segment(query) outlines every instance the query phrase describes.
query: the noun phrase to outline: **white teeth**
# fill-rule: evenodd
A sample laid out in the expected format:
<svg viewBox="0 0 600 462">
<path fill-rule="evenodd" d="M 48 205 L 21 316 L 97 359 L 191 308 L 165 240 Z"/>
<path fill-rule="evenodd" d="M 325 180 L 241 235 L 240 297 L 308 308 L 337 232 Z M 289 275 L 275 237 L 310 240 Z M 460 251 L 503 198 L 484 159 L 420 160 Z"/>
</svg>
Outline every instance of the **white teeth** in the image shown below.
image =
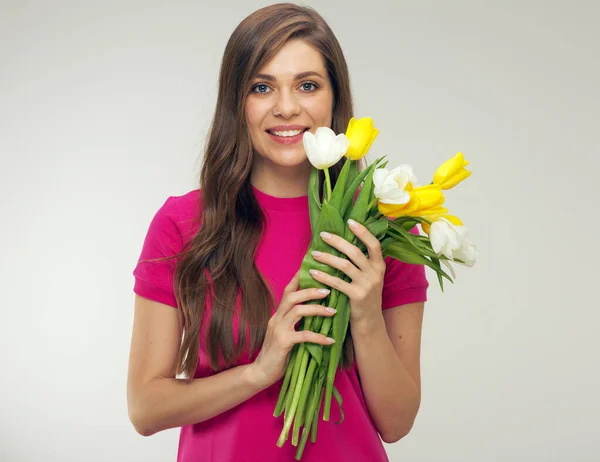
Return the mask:
<svg viewBox="0 0 600 462">
<path fill-rule="evenodd" d="M 305 130 L 301 130 L 281 131 L 271 131 L 269 132 L 277 136 L 286 137 L 290 137 L 295 136 L 303 132 Z"/>
</svg>

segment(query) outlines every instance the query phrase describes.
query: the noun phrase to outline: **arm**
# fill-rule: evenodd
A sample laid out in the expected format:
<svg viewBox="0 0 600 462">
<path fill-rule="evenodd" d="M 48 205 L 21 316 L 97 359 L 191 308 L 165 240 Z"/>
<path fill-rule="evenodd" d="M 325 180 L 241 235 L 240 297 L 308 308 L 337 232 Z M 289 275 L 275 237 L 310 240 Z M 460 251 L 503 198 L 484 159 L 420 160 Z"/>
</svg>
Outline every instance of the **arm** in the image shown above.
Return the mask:
<svg viewBox="0 0 600 462">
<path fill-rule="evenodd" d="M 132 339 L 130 352 L 127 391 L 129 417 L 137 432 L 146 437 L 163 430 L 204 421 L 224 412 L 247 400 L 263 389 L 264 385 L 259 382 L 251 366 L 238 366 L 206 378 L 185 380 L 175 378 L 175 366 L 181 335 L 180 310 L 136 295 Z"/>
<path fill-rule="evenodd" d="M 349 257 L 344 259 L 325 252 L 312 256 L 318 261 L 340 270 L 350 278 L 349 282 L 323 272 L 312 273 L 313 278 L 346 294 L 350 302 L 350 324 L 362 389 L 369 412 L 376 427 L 383 440 L 388 443 L 397 441 L 410 432 L 420 406 L 420 347 L 424 302 L 410 297 L 423 297 L 421 291 L 404 296 L 398 295 L 411 288 L 421 289 L 427 286 L 423 265 L 403 265 L 398 261 L 391 258 L 391 265 L 387 264 L 383 256 L 379 240 L 362 225 L 349 221 L 350 228 L 368 248 L 368 259 L 363 251 L 340 236 L 322 233 L 321 237 L 330 245 Z M 398 306 L 383 310 L 382 306 L 388 306 L 389 300 L 407 300 Z M 385 284 L 391 281 L 391 287 Z"/>
<path fill-rule="evenodd" d="M 383 310 L 381 315 L 363 323 L 352 326 L 352 336 L 355 349 L 357 365 L 367 406 L 375 424 L 383 440 L 387 443 L 396 442 L 407 434 L 412 427 L 420 406 L 421 394 L 420 367 L 420 354 L 421 334 L 424 306 L 424 302 L 418 302 Z"/>
</svg>

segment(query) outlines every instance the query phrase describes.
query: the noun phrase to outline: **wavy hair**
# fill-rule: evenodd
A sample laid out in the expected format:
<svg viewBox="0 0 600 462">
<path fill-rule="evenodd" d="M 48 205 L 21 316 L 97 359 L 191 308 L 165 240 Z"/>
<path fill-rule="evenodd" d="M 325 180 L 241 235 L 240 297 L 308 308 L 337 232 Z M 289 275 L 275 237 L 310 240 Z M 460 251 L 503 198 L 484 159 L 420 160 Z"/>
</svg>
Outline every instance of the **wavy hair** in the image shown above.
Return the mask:
<svg viewBox="0 0 600 462">
<path fill-rule="evenodd" d="M 245 117 L 245 105 L 255 75 L 291 39 L 302 39 L 321 53 L 333 89 L 332 128 L 336 133 L 343 133 L 354 111 L 348 68 L 340 45 L 327 23 L 314 9 L 289 3 L 281 3 L 259 9 L 244 19 L 233 32 L 226 45 L 220 70 L 217 102 L 206 145 L 200 179 L 202 209 L 199 230 L 186 245 L 177 262 L 174 278 L 175 295 L 182 314 L 183 326 L 182 339 L 177 360 L 177 373 L 192 378 L 197 368 L 201 326 L 208 321 L 206 348 L 214 372 L 233 365 L 247 347 L 251 355 L 261 347 L 276 298 L 255 265 L 255 254 L 264 229 L 264 216 L 249 181 L 254 153 Z M 239 331 L 236 342 L 232 326 L 238 294 L 240 296 Z M 334 185 L 343 164 L 344 158 L 329 170 Z M 212 298 L 211 318 L 205 320 L 205 304 L 207 295 Z M 347 358 L 353 358 L 352 342 L 349 335 L 345 345 Z M 320 193 L 322 197 L 324 176 L 321 171 L 319 175 Z M 361 161 L 359 171 L 365 167 Z"/>
</svg>

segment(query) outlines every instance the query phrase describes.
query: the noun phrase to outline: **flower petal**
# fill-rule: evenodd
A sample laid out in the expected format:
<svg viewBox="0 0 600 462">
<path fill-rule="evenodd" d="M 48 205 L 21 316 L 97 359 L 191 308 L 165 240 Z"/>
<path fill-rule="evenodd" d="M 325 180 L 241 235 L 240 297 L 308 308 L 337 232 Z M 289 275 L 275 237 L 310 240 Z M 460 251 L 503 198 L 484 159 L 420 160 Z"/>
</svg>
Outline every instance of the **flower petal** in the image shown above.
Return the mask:
<svg viewBox="0 0 600 462">
<path fill-rule="evenodd" d="M 306 154 L 311 164 L 316 168 L 322 170 L 324 165 L 322 156 L 321 156 L 317 145 L 317 141 L 315 136 L 313 133 L 306 131 L 303 136 L 303 143 Z"/>
</svg>

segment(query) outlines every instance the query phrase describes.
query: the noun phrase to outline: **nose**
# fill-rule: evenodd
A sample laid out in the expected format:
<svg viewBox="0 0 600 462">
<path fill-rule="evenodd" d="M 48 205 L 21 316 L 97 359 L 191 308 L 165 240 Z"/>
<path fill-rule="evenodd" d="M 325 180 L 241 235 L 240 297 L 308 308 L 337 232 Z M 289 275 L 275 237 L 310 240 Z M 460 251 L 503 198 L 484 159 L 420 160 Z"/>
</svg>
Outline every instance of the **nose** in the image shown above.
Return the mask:
<svg viewBox="0 0 600 462">
<path fill-rule="evenodd" d="M 293 90 L 284 89 L 279 92 L 274 104 L 273 111 L 274 115 L 279 115 L 287 119 L 297 115 L 300 111 L 300 105 L 297 97 L 293 94 Z"/>
</svg>

